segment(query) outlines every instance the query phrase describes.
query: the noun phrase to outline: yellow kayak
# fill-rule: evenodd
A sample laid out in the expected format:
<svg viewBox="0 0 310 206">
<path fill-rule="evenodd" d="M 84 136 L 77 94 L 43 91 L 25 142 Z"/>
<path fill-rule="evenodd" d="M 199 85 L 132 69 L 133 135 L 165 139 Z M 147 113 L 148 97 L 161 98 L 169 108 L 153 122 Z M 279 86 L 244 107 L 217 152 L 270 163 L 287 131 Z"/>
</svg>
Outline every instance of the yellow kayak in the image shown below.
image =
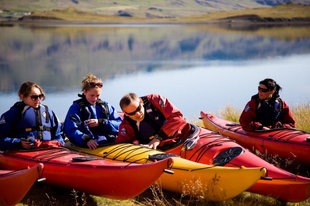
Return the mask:
<svg viewBox="0 0 310 206">
<path fill-rule="evenodd" d="M 266 168 L 244 168 L 246 167 L 237 168 L 206 165 L 194 162 L 175 156 L 173 159 L 173 164 L 170 169 L 175 173 L 173 175 L 165 173 L 164 172 L 156 183 L 165 190 L 198 197 L 203 197 L 211 201 L 223 201 L 235 197 L 250 187 L 266 173 Z M 160 151 L 151 149 L 138 145 L 124 143 L 101 147 L 93 150 L 79 147 L 67 142 L 66 147 L 77 152 L 109 160 L 126 162 L 143 163 L 152 162 L 171 155 Z"/>
</svg>

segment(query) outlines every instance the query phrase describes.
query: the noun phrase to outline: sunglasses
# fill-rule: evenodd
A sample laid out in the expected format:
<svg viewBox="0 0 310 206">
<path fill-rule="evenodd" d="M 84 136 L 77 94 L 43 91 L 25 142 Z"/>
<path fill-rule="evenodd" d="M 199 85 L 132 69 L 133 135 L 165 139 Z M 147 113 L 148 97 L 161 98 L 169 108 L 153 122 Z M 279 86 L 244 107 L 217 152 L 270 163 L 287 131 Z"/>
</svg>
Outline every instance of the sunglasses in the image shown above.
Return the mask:
<svg viewBox="0 0 310 206">
<path fill-rule="evenodd" d="M 258 90 L 265 93 L 271 90 L 263 88 L 262 88 L 258 86 Z"/>
<path fill-rule="evenodd" d="M 139 105 L 135 111 L 129 113 L 125 112 L 127 115 L 132 116 L 136 114 L 137 112 L 141 111 L 142 106 L 140 102 Z"/>
<path fill-rule="evenodd" d="M 45 96 L 42 94 L 38 95 L 31 95 L 30 98 L 35 101 L 35 100 L 40 99 L 40 100 Z"/>
<path fill-rule="evenodd" d="M 102 82 L 91 82 L 88 84 L 92 87 L 96 87 L 96 86 L 100 88 L 102 88 L 103 84 Z"/>
</svg>

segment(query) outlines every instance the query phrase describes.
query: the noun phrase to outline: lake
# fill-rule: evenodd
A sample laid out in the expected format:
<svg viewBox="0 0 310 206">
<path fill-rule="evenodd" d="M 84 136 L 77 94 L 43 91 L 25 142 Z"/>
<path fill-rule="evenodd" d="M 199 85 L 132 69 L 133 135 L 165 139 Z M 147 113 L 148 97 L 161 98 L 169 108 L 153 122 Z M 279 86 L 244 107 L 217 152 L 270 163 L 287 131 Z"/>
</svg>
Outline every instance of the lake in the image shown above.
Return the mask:
<svg viewBox="0 0 310 206">
<path fill-rule="evenodd" d="M 166 24 L 161 25 L 157 24 L 61 25 L 40 25 L 17 25 L 0 27 L 0 113 L 7 111 L 18 99 L 17 92 L 20 84 L 24 81 L 34 81 L 40 84 L 47 93 L 47 97 L 43 104 L 47 104 L 56 113 L 60 120 L 64 120 L 67 110 L 80 91 L 80 82 L 87 73 L 92 73 L 103 79 L 104 86 L 101 98 L 106 100 L 120 110 L 118 104 L 121 97 L 128 92 L 135 92 L 140 96 L 152 93 L 158 93 L 165 96 L 181 110 L 187 119 L 193 120 L 198 119 L 201 110 L 217 114 L 228 104 L 241 111 L 251 96 L 257 93 L 258 82 L 267 77 L 275 79 L 283 88 L 280 94 L 289 106 L 310 103 L 310 28 L 306 26 L 298 26 L 258 27 L 253 26 L 241 27 L 208 25 Z"/>
</svg>

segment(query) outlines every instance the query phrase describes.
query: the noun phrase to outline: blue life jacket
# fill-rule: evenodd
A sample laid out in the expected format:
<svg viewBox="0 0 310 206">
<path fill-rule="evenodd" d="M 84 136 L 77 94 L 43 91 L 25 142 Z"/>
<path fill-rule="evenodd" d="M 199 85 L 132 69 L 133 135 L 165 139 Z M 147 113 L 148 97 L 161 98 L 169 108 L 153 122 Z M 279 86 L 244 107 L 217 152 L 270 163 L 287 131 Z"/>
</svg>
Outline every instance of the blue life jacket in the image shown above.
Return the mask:
<svg viewBox="0 0 310 206">
<path fill-rule="evenodd" d="M 99 145 L 103 145 L 110 142 L 114 142 L 118 133 L 118 124 L 117 127 L 117 131 L 113 122 L 113 121 L 117 121 L 121 122 L 121 118 L 118 116 L 119 119 L 111 119 L 110 116 L 111 114 L 113 117 L 118 114 L 110 113 L 108 104 L 100 99 L 97 101 L 95 106 L 89 104 L 84 95 L 78 95 L 82 98 L 74 101 L 74 103 L 71 107 L 78 103 L 79 107 L 79 114 L 76 113 L 76 108 L 75 111 L 69 109 L 65 122 L 65 131 L 69 139 L 76 144 L 80 146 L 86 146 L 85 143 L 90 139 L 87 139 L 86 142 L 81 141 L 81 137 L 78 137 L 78 135 L 75 131 L 75 129 L 79 130 L 83 133 L 91 137 L 91 139 L 95 140 Z M 92 119 L 94 118 L 99 120 L 99 127 L 89 127 L 85 124 L 85 120 Z M 72 116 L 75 117 L 77 121 L 81 121 L 75 125 L 69 122 L 68 117 Z"/>
<path fill-rule="evenodd" d="M 141 144 L 146 144 L 150 142 L 150 137 L 155 136 L 153 135 L 158 134 L 164 139 L 167 138 L 165 134 L 163 132 L 159 134 L 161 128 L 166 121 L 166 119 L 164 115 L 158 110 L 148 101 L 147 97 L 141 97 L 142 101 L 143 99 L 144 111 L 145 115 L 143 121 L 140 122 L 139 129 L 138 128 L 136 123 L 138 123 L 125 115 L 126 120 L 128 121 L 134 130 L 137 138 Z"/>
<path fill-rule="evenodd" d="M 48 108 L 46 105 L 41 105 L 37 108 L 35 109 L 27 105 L 26 105 L 22 102 L 16 102 L 13 107 L 16 107 L 20 113 L 20 119 L 16 123 L 15 129 L 16 129 L 12 135 L 15 135 L 12 137 L 25 137 L 34 136 L 36 140 L 37 139 L 44 140 L 51 140 L 54 134 L 50 134 L 53 132 L 49 113 Z"/>
<path fill-rule="evenodd" d="M 29 106 L 22 102 L 17 102 L 6 112 L 1 116 L 0 125 L 0 149 L 3 150 L 12 149 L 16 149 L 20 147 L 19 142 L 20 144 L 22 137 L 28 141 L 33 141 L 37 139 L 44 141 L 54 140 L 64 144 L 61 124 L 58 120 L 55 114 L 44 105 L 40 105 L 39 108 L 35 109 Z"/>
</svg>

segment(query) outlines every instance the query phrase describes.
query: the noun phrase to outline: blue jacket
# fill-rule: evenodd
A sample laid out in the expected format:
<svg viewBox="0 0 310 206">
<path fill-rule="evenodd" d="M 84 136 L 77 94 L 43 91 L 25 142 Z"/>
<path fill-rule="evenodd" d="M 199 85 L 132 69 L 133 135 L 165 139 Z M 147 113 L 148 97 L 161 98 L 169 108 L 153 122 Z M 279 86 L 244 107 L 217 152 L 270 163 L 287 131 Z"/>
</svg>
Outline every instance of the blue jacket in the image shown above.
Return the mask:
<svg viewBox="0 0 310 206">
<path fill-rule="evenodd" d="M 92 105 L 87 102 L 85 98 L 83 98 L 74 102 L 69 109 L 64 123 L 64 131 L 66 135 L 70 140 L 72 142 L 78 145 L 83 147 L 87 147 L 87 142 L 91 139 L 95 140 L 99 144 L 104 144 L 110 142 L 114 142 L 119 130 L 119 126 L 122 120 L 122 119 L 118 114 L 113 106 L 110 105 L 106 102 L 101 100 L 97 101 L 96 105 Z M 89 128 L 84 122 L 88 119 L 99 119 L 99 126 Z M 105 106 L 102 105 L 105 104 Z"/>
<path fill-rule="evenodd" d="M 22 138 L 34 141 L 34 139 L 40 139 L 41 141 L 45 141 L 54 140 L 64 144 L 62 126 L 54 112 L 44 105 L 40 105 L 38 109 L 35 109 L 27 105 L 22 102 L 18 102 L 8 110 L 8 111 L 1 115 L 0 122 L 0 149 L 3 150 L 14 149 L 18 149 Z"/>
</svg>

